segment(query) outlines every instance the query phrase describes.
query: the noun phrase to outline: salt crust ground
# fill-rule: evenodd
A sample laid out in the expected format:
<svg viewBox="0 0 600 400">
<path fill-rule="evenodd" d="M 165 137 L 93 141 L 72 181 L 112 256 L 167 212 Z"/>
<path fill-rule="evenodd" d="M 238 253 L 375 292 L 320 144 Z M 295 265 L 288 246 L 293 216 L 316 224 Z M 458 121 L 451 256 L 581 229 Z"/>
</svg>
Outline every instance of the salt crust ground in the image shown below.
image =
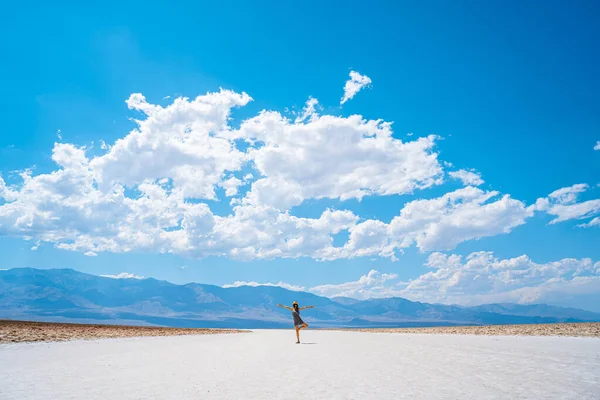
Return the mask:
<svg viewBox="0 0 600 400">
<path fill-rule="evenodd" d="M 0 345 L 0 399 L 54 399 L 300 399 L 597 399 L 600 392 L 600 340 L 595 338 L 490 336 L 372 333 L 329 331 L 305 331 L 302 336 L 303 344 L 296 346 L 293 330 L 281 331 L 257 331 L 247 334 L 130 338 L 52 343 L 21 343 Z"/>
<path fill-rule="evenodd" d="M 346 330 L 367 332 L 376 333 L 374 332 L 420 334 L 453 334 L 484 335 L 488 336 L 493 335 L 508 336 L 506 335 L 529 336 L 558 336 L 581 337 L 600 337 L 600 323 L 554 323 L 552 324 L 503 325 L 468 326 L 433 327 L 419 328 L 383 328 L 343 329 Z"/>
</svg>

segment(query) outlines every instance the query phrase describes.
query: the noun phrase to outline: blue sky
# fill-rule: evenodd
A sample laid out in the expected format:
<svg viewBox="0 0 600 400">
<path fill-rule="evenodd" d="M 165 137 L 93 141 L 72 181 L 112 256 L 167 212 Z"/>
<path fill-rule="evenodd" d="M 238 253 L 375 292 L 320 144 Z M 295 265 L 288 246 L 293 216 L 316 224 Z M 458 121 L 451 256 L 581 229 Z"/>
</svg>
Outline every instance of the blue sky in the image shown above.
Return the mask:
<svg viewBox="0 0 600 400">
<path fill-rule="evenodd" d="M 420 300 L 469 304 L 494 301 L 543 302 L 585 307 L 600 294 L 600 181 L 600 151 L 593 149 L 600 139 L 599 8 L 595 1 L 493 4 L 486 2 L 317 2 L 292 5 L 279 2 L 220 2 L 216 3 L 108 2 L 99 7 L 68 4 L 9 5 L 0 20 L 2 134 L 0 147 L 0 268 L 23 267 L 51 268 L 66 267 L 96 274 L 130 273 L 182 283 L 192 281 L 224 285 L 236 282 L 284 283 L 325 295 L 347 295 L 361 298 L 394 295 Z M 352 70 L 371 80 L 351 100 L 339 105 Z M 390 138 L 386 126 L 370 127 L 350 116 L 392 122 Z M 318 99 L 315 112 L 296 122 L 310 97 Z M 231 178 L 237 193 L 228 196 L 223 185 Z M 139 128 L 143 146 L 129 133 Z M 230 119 L 218 119 L 224 103 Z M 451 177 L 470 172 L 471 181 Z M 203 94 L 202 108 L 193 100 Z M 31 170 L 25 182 L 19 174 Z"/>
</svg>

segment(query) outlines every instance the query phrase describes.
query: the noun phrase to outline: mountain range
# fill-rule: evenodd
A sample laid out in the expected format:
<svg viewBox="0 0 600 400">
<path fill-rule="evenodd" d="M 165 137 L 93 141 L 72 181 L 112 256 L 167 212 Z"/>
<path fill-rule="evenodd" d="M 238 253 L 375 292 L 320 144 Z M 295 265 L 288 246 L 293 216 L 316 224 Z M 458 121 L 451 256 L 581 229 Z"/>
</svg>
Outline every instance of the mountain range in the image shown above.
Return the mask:
<svg viewBox="0 0 600 400">
<path fill-rule="evenodd" d="M 312 305 L 316 308 L 301 312 L 304 320 L 314 327 L 414 327 L 418 326 L 577 322 L 600 321 L 600 314 L 578 309 L 549 306 L 544 304 L 525 305 L 515 304 L 493 304 L 470 307 L 414 302 L 401 298 L 388 298 L 364 300 L 345 298 L 327 298 L 304 292 L 291 291 L 280 287 L 268 286 L 243 286 L 230 288 L 194 283 L 180 285 L 154 279 L 117 279 L 92 275 L 69 269 L 56 269 L 44 270 L 28 268 L 0 270 L 0 318 L 46 321 L 174 326 L 184 327 L 245 328 L 249 329 L 290 327 L 292 323 L 290 311 L 276 307 L 277 303 L 289 305 L 295 300 L 301 305 Z"/>
</svg>

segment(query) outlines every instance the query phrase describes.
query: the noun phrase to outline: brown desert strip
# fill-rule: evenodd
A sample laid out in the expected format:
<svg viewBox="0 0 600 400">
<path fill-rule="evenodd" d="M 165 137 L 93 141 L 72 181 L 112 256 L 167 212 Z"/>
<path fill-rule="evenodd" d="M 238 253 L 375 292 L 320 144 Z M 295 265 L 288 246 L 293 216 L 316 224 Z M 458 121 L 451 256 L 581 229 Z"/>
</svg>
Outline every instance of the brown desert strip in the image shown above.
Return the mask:
<svg viewBox="0 0 600 400">
<path fill-rule="evenodd" d="M 240 333 L 248 331 L 229 329 L 212 329 L 178 328 L 135 326 L 111 325 L 58 323 L 52 323 L 6 320 L 0 320 L 0 343 L 10 343 L 29 342 L 50 341 L 87 340 L 91 339 L 137 337 L 147 336 L 203 335 Z"/>
<path fill-rule="evenodd" d="M 515 325 L 462 326 L 415 328 L 347 328 L 338 330 L 377 333 L 424 334 L 448 334 L 461 335 L 518 336 L 554 336 L 577 337 L 600 337 L 600 323 L 559 323 L 555 324 L 537 324 Z"/>
</svg>

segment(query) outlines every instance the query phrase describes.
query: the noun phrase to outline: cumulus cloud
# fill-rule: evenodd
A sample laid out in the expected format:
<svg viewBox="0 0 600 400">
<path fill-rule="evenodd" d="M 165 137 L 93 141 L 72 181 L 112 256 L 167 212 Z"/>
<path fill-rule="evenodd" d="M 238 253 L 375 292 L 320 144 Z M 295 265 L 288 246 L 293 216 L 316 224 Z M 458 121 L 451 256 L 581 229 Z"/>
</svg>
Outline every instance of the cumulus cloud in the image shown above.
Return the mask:
<svg viewBox="0 0 600 400">
<path fill-rule="evenodd" d="M 0 176 L 0 200 L 4 200 L 8 202 L 9 202 L 13 201 L 17 199 L 18 193 L 17 191 L 12 189 L 6 185 L 6 183 L 3 178 L 1 174 Z"/>
<path fill-rule="evenodd" d="M 200 96 L 193 100 L 178 98 L 168 107 L 150 104 L 142 94 L 132 94 L 126 102 L 129 108 L 143 113 L 147 118 L 135 121 L 140 126 L 123 138 L 116 141 L 107 154 L 91 160 L 90 166 L 94 173 L 94 177 L 103 190 L 107 190 L 116 184 L 132 187 L 146 180 L 151 181 L 167 177 L 171 179 L 183 196 L 204 199 L 215 199 L 215 186 L 221 183 L 226 172 L 239 170 L 246 159 L 245 154 L 236 148 L 232 142 L 227 139 L 231 129 L 228 124 L 230 112 L 233 107 L 245 105 L 252 100 L 246 93 L 240 94 L 225 90 Z"/>
<path fill-rule="evenodd" d="M 383 273 L 373 270 L 356 280 L 339 284 L 328 284 L 305 289 L 309 292 L 331 298 L 342 296 L 361 300 L 373 298 L 401 297 L 416 301 L 448 304 L 473 305 L 503 302 L 512 302 L 524 304 L 545 302 L 556 303 L 559 298 L 577 306 L 584 306 L 586 299 L 600 299 L 600 262 L 593 262 L 590 258 L 577 259 L 569 258 L 543 263 L 536 263 L 526 255 L 508 259 L 499 259 L 491 252 L 474 252 L 465 257 L 454 254 L 432 253 L 425 264 L 431 271 L 407 282 L 398 281 L 396 273 Z M 295 287 L 286 283 L 273 284 L 283 287 Z"/>
<path fill-rule="evenodd" d="M 235 177 L 230 177 L 229 179 L 222 181 L 219 185 L 225 189 L 225 194 L 229 197 L 237 195 L 238 191 L 238 187 L 243 183 L 241 180 Z"/>
<path fill-rule="evenodd" d="M 597 141 L 596 145 L 594 146 L 594 150 L 600 150 L 600 141 Z"/>
<path fill-rule="evenodd" d="M 366 86 L 370 85 L 372 82 L 370 78 L 355 71 L 351 71 L 349 75 L 350 79 L 345 83 L 344 90 L 344 94 L 340 101 L 340 105 L 342 105 L 352 98 L 361 90 Z"/>
<path fill-rule="evenodd" d="M 217 221 L 206 250 L 213 254 L 224 255 L 238 259 L 249 260 L 254 259 L 295 258 L 307 256 L 317 259 L 323 259 L 326 252 L 333 247 L 333 240 L 331 235 L 347 229 L 355 224 L 358 219 L 351 211 L 326 210 L 319 218 L 300 218 L 269 207 L 259 206 L 235 206 L 233 214 L 227 217 L 214 217 Z"/>
<path fill-rule="evenodd" d="M 501 302 L 533 303 L 538 302 L 553 301 L 567 294 L 584 296 L 600 292 L 600 263 L 587 258 L 579 259 L 566 258 L 562 260 L 539 264 L 533 261 L 525 255 L 509 259 L 498 259 L 490 252 L 475 252 L 466 257 L 436 253 L 430 255 L 426 265 L 433 270 L 413 280 L 402 290 L 403 296 L 413 300 L 469 305 L 486 303 Z"/>
<path fill-rule="evenodd" d="M 100 276 L 108 278 L 117 279 L 144 279 L 144 277 L 142 276 L 135 275 L 131 273 L 125 272 L 124 272 L 114 275 L 100 275 Z"/>
<path fill-rule="evenodd" d="M 249 149 L 248 154 L 262 177 L 253 183 L 244 203 L 257 205 L 262 204 L 285 210 L 297 205 L 310 198 L 320 199 L 324 198 L 345 200 L 353 198 L 359 199 L 371 195 L 407 194 L 419 189 L 424 189 L 442 182 L 443 172 L 434 149 L 436 137 L 430 136 L 407 142 L 392 137 L 391 124 L 380 121 L 366 120 L 357 115 L 346 118 L 331 116 L 315 116 L 308 123 L 297 124 L 293 123 L 276 112 L 263 112 L 258 116 L 243 122 L 237 134 L 251 143 L 259 141 L 261 146 Z"/>
<path fill-rule="evenodd" d="M 362 300 L 377 297 L 392 297 L 398 292 L 386 285 L 389 281 L 393 281 L 397 279 L 397 274 L 391 273 L 382 273 L 376 270 L 372 270 L 367 274 L 362 276 L 356 281 L 347 282 L 340 284 L 330 284 L 317 286 L 309 289 L 310 292 L 327 297 L 349 297 Z"/>
<path fill-rule="evenodd" d="M 483 185 L 484 181 L 479 173 L 472 171 L 461 169 L 462 170 L 448 172 L 450 176 L 455 179 L 461 180 L 465 186 L 476 186 Z"/>
<path fill-rule="evenodd" d="M 416 245 L 421 251 L 444 250 L 451 249 L 460 243 L 469 240 L 509 233 L 514 228 L 525 223 L 526 219 L 533 215 L 533 211 L 522 202 L 507 195 L 497 198 L 500 194 L 494 191 L 485 191 L 470 186 L 444 194 L 440 197 L 426 200 L 416 200 L 406 203 L 398 215 L 388 224 L 375 220 L 365 220 L 349 228 L 350 236 L 348 241 L 342 248 L 332 249 L 331 258 L 376 255 L 394 258 L 394 251 Z"/>
<path fill-rule="evenodd" d="M 315 199 L 344 201 L 372 196 L 410 195 L 443 183 L 444 171 L 436 149 L 437 137 L 433 135 L 406 141 L 393 137 L 392 124 L 379 120 L 368 120 L 359 115 L 345 117 L 317 114 L 317 99 L 310 98 L 298 119 L 291 120 L 274 111 L 265 110 L 233 127 L 230 123 L 232 108 L 244 106 L 253 99 L 247 94 L 221 90 L 191 99 L 179 97 L 166 106 L 152 104 L 141 94 L 132 94 L 125 102 L 138 118 L 136 128 L 110 145 L 101 141 L 102 154 L 92 155 L 88 148 L 69 143 L 55 143 L 52 152 L 54 171 L 35 175 L 32 170 L 21 171 L 21 183 L 8 185 L 0 175 L 0 235 L 16 236 L 93 256 L 102 252 L 141 252 L 170 253 L 196 258 L 214 255 L 243 260 L 308 257 L 319 260 L 369 256 L 393 258 L 404 248 L 416 246 L 422 251 L 449 250 L 461 242 L 509 232 L 526 221 L 536 210 L 563 215 L 592 215 L 596 203 L 575 203 L 576 195 L 584 189 L 578 185 L 556 192 L 530 207 L 510 196 L 469 186 L 429 199 L 419 199 L 399 204 L 399 214 L 389 222 L 362 218 L 350 210 L 328 209 L 311 218 L 294 216 L 294 207 Z M 228 198 L 231 210 L 216 216 L 207 200 L 219 201 Z M 474 185 L 481 179 L 475 172 L 463 170 L 456 177 Z M 349 234 L 346 243 L 334 246 L 333 236 L 341 232 Z"/>
</svg>

